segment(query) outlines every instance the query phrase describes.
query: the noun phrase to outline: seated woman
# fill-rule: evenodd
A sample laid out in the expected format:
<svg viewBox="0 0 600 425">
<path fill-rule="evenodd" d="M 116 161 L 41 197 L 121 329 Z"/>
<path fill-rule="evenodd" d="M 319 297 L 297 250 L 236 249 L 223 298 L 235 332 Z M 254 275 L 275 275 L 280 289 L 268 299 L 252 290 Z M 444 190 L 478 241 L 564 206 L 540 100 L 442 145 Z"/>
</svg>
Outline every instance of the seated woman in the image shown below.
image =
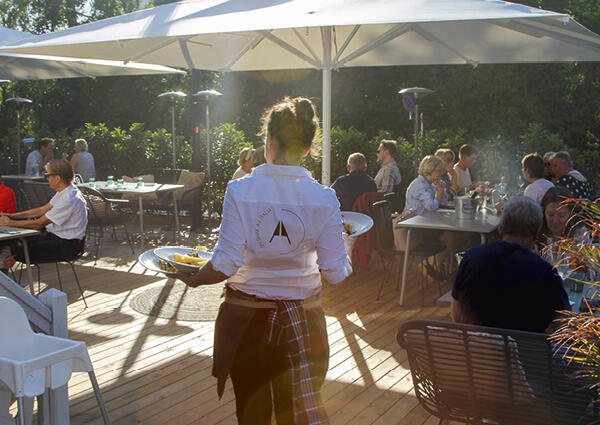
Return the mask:
<svg viewBox="0 0 600 425">
<path fill-rule="evenodd" d="M 245 147 L 240 153 L 238 161 L 239 166 L 232 176 L 232 180 L 235 180 L 244 176 L 251 173 L 252 169 L 254 166 L 253 159 L 254 149 L 250 147 Z"/>
<path fill-rule="evenodd" d="M 546 191 L 546 193 L 541 200 L 541 205 L 544 212 L 544 221 L 539 240 L 541 244 L 547 245 L 556 241 L 561 237 L 567 236 L 571 230 L 568 222 L 572 214 L 572 206 L 563 204 L 564 200 L 572 197 L 572 193 L 562 187 L 552 187 Z"/>
<path fill-rule="evenodd" d="M 420 215 L 427 211 L 439 209 L 439 201 L 444 199 L 445 191 L 445 184 L 439 179 L 444 170 L 444 163 L 439 157 L 432 155 L 428 155 L 424 157 L 419 166 L 419 174 L 409 185 L 406 192 L 406 198 L 405 211 L 413 209 Z"/>
<path fill-rule="evenodd" d="M 446 192 L 443 200 L 451 200 L 457 195 L 458 191 L 458 185 L 457 174 L 453 166 L 455 158 L 455 154 L 451 149 L 445 148 L 440 148 L 435 152 L 435 156 L 441 159 L 444 163 L 444 170 L 440 178 L 446 186 Z"/>
<path fill-rule="evenodd" d="M 92 154 L 88 152 L 88 142 L 84 139 L 75 139 L 74 146 L 75 153 L 71 156 L 70 163 L 73 168 L 75 173 L 81 175 L 85 183 L 88 182 L 90 178 L 96 178 L 95 163 L 94 158 Z M 63 154 L 63 159 L 67 160 L 67 153 Z"/>
</svg>

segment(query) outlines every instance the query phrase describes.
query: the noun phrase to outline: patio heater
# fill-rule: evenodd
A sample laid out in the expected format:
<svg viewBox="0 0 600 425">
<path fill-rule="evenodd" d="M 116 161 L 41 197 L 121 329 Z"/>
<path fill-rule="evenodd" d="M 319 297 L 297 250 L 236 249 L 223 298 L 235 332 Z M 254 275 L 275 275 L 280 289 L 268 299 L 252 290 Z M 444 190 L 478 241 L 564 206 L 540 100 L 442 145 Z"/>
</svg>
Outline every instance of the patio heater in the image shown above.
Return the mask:
<svg viewBox="0 0 600 425">
<path fill-rule="evenodd" d="M 405 97 L 414 104 L 414 164 L 415 174 L 418 174 L 418 169 L 419 163 L 418 156 L 419 158 L 418 149 L 419 121 L 420 120 L 419 107 L 419 99 L 429 94 L 433 93 L 433 91 L 429 89 L 420 87 L 414 87 L 410 88 L 406 88 L 397 92 Z"/>
<path fill-rule="evenodd" d="M 172 163 L 174 179 L 174 184 L 177 178 L 175 169 L 177 169 L 176 162 L 176 137 L 175 114 L 175 110 L 176 100 L 188 96 L 182 92 L 179 91 L 175 92 L 165 92 L 158 95 L 159 98 L 163 97 L 171 99 L 171 106 L 172 128 Z"/>
<path fill-rule="evenodd" d="M 10 98 L 5 101 L 8 102 L 15 103 L 16 107 L 17 115 L 17 174 L 21 174 L 21 146 L 20 123 L 20 112 L 23 105 L 28 104 L 33 102 L 29 99 L 17 97 L 13 97 L 15 98 Z"/>
<path fill-rule="evenodd" d="M 198 97 L 202 97 L 206 99 L 205 106 L 206 132 L 207 160 L 206 176 L 207 188 L 207 196 L 208 214 L 209 220 L 212 212 L 211 191 L 211 152 L 210 129 L 210 104 L 213 99 L 223 95 L 219 92 L 214 90 L 203 90 L 195 93 L 191 96 Z"/>
</svg>

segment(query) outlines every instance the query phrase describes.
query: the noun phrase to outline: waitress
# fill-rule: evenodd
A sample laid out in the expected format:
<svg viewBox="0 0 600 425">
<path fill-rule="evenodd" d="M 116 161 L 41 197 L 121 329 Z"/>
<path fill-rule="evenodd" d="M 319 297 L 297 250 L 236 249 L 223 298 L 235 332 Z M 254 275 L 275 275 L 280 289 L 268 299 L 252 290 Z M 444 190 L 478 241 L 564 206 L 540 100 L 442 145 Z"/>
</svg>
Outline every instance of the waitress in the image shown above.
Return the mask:
<svg viewBox="0 0 600 425">
<path fill-rule="evenodd" d="M 236 399 L 237 418 L 240 425 L 270 424 L 273 409 L 278 424 L 327 423 L 327 417 L 320 398 L 320 389 L 328 367 L 329 349 L 324 315 L 319 296 L 322 287 L 321 274 L 332 284 L 341 283 L 351 272 L 342 237 L 343 227 L 338 202 L 334 191 L 319 184 L 299 162 L 310 152 L 319 121 L 312 103 L 306 98 L 287 98 L 265 111 L 262 120 L 262 133 L 266 141 L 266 163 L 257 167 L 246 178 L 229 182 L 225 197 L 219 239 L 212 259 L 194 275 L 179 277 L 191 287 L 220 282 L 227 279 L 225 302 L 221 305 L 215 328 L 213 375 L 218 379 L 217 392 L 222 395 L 227 376 L 231 376 Z"/>
</svg>

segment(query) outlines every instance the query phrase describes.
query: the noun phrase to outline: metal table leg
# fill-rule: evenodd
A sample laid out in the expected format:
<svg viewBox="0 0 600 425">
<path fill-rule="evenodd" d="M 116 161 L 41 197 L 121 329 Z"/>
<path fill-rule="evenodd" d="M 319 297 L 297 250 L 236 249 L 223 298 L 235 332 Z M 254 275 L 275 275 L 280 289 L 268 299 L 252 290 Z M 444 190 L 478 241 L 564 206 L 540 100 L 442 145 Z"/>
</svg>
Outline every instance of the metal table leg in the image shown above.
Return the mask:
<svg viewBox="0 0 600 425">
<path fill-rule="evenodd" d="M 142 253 L 144 250 L 144 233 L 143 212 L 143 203 L 142 196 L 141 194 L 138 198 L 139 206 L 139 212 L 140 232 L 140 239 Z"/>
<path fill-rule="evenodd" d="M 34 288 L 34 284 L 32 275 L 31 270 L 30 258 L 26 238 L 19 238 L 19 239 L 23 245 L 24 254 L 26 266 L 27 266 L 27 273 L 29 281 L 30 287 L 31 295 L 35 295 Z"/>
<path fill-rule="evenodd" d="M 173 241 L 176 242 L 178 241 L 179 231 L 179 222 L 178 211 L 176 195 L 176 191 L 174 190 L 172 191 L 173 195 L 173 202 L 174 210 L 175 218 L 174 216 L 175 227 L 173 235 Z"/>
<path fill-rule="evenodd" d="M 403 270 L 402 283 L 400 296 L 399 305 L 403 305 L 404 294 L 405 290 L 406 279 L 408 266 L 408 261 L 410 246 L 411 231 L 412 229 L 408 227 L 407 232 L 405 249 L 404 260 Z"/>
</svg>

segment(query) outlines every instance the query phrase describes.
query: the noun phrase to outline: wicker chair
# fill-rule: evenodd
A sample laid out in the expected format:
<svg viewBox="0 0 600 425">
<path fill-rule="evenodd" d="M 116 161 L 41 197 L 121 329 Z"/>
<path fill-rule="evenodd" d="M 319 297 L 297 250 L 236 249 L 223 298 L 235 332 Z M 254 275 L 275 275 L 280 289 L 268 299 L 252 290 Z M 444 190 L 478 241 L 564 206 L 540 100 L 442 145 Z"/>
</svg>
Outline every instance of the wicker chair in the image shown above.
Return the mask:
<svg viewBox="0 0 600 425">
<path fill-rule="evenodd" d="M 563 425 L 588 423 L 599 418 L 591 403 L 592 391 L 568 378 L 573 371 L 558 355 L 553 356 L 553 348 L 547 339 L 548 335 L 535 333 L 418 319 L 401 324 L 396 340 L 406 350 L 411 370 L 415 393 L 422 407 L 429 413 L 441 419 L 440 424 L 449 421 L 471 424 L 515 424 Z"/>
<path fill-rule="evenodd" d="M 100 192 L 94 189 L 83 186 L 78 187 L 86 200 L 88 211 L 88 233 L 92 232 L 94 237 L 95 247 L 95 262 L 97 262 L 99 252 L 100 242 L 104 234 L 104 230 L 109 227 L 114 231 L 116 226 L 123 226 L 127 240 L 133 255 L 134 251 L 133 244 L 126 225 L 133 220 L 133 214 L 128 210 L 120 210 L 114 206 L 128 206 L 130 201 L 121 199 L 108 199 Z"/>
</svg>

